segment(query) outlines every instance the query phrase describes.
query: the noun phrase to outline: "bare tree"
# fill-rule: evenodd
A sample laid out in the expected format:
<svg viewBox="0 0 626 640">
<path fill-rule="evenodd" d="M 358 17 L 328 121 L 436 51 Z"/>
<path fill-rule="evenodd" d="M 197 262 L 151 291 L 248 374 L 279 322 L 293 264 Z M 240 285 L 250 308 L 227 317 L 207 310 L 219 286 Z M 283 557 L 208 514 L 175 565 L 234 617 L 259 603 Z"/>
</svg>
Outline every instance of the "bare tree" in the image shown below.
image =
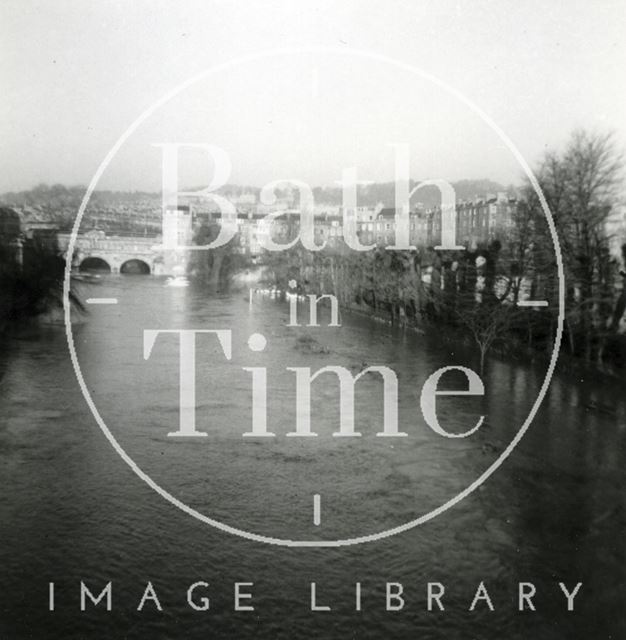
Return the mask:
<svg viewBox="0 0 626 640">
<path fill-rule="evenodd" d="M 484 373 L 486 357 L 496 341 L 506 335 L 511 328 L 515 317 L 520 314 L 515 307 L 503 301 L 495 299 L 487 302 L 482 302 L 471 305 L 459 305 L 456 309 L 456 316 L 459 321 L 471 334 L 479 350 L 480 358 L 480 374 Z"/>
<path fill-rule="evenodd" d="M 577 129 L 573 134 L 563 154 L 547 153 L 537 174 L 557 228 L 568 288 L 567 295 L 566 323 L 571 350 L 580 352 L 588 361 L 592 357 L 594 342 L 598 343 L 597 356 L 601 357 L 603 335 L 610 321 L 612 310 L 614 271 L 608 248 L 609 239 L 606 228 L 607 221 L 618 201 L 622 179 L 623 159 L 612 134 L 599 134 Z M 535 232 L 534 241 L 545 249 L 546 238 Z M 530 196 L 529 206 L 540 209 L 536 196 Z M 544 227 L 543 236 L 547 235 Z"/>
</svg>

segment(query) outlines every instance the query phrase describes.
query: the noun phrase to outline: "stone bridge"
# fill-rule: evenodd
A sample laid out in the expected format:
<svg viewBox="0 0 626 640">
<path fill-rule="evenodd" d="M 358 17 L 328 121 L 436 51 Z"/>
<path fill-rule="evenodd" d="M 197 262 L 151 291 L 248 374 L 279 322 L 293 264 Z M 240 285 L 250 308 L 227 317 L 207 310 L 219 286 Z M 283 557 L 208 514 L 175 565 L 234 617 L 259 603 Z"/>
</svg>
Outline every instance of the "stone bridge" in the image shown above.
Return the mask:
<svg viewBox="0 0 626 640">
<path fill-rule="evenodd" d="M 77 236 L 74 249 L 73 266 L 81 270 L 96 269 L 118 273 L 141 273 L 159 275 L 169 275 L 173 274 L 171 262 L 164 260 L 164 253 L 160 237 L 109 236 L 99 230 L 94 230 Z M 64 253 L 68 250 L 71 234 L 58 234 L 58 245 Z"/>
</svg>

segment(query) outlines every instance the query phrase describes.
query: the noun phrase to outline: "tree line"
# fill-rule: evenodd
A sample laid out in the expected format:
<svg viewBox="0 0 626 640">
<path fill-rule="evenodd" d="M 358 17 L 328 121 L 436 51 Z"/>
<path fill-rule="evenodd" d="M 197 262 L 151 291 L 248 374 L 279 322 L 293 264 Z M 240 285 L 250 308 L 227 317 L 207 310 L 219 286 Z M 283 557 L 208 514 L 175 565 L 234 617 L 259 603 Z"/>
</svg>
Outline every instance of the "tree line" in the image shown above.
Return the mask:
<svg viewBox="0 0 626 640">
<path fill-rule="evenodd" d="M 275 286 L 286 292 L 290 280 L 296 280 L 301 293 L 334 294 L 343 306 L 367 309 L 398 324 L 445 324 L 468 336 L 479 348 L 482 368 L 487 353 L 496 345 L 506 349 L 515 346 L 544 351 L 553 347 L 558 318 L 558 290 L 557 249 L 562 257 L 565 299 L 563 350 L 589 363 L 624 366 L 625 350 L 620 325 L 626 306 L 626 238 L 622 237 L 621 256 L 611 252 L 611 243 L 621 240 L 611 237 L 608 222 L 622 208 L 623 158 L 612 135 L 575 130 L 562 153 L 547 152 L 534 172 L 553 218 L 560 250 L 554 245 L 539 196 L 529 181 L 525 184 L 508 233 L 484 245 L 462 252 L 439 252 L 427 246 L 411 252 L 375 250 L 358 254 L 341 244 L 318 252 L 306 252 L 299 245 L 288 251 L 264 254 L 265 264 L 271 269 Z M 547 301 L 547 306 L 533 308 L 516 305 L 522 299 Z"/>
</svg>

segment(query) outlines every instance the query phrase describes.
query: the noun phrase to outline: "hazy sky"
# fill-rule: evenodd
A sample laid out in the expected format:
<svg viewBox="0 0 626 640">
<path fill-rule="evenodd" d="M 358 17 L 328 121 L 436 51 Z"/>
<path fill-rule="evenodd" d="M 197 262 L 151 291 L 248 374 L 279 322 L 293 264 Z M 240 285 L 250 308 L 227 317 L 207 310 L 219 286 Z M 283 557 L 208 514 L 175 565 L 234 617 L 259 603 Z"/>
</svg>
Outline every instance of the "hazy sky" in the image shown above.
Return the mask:
<svg viewBox="0 0 626 640">
<path fill-rule="evenodd" d="M 297 1 L 233 2 L 210 0 L 167 2 L 160 1 L 4 0 L 0 5 L 0 81 L 2 85 L 1 118 L 0 191 L 24 189 L 39 183 L 87 184 L 112 145 L 138 115 L 176 85 L 210 67 L 240 56 L 279 47 L 320 46 L 357 49 L 384 55 L 418 67 L 459 90 L 492 117 L 533 165 L 547 147 L 560 148 L 574 127 L 616 131 L 621 145 L 626 146 L 626 1 L 389 1 Z M 412 177 L 452 179 L 488 177 L 505 183 L 518 182 L 522 171 L 499 139 L 467 108 L 437 86 L 389 64 L 353 55 L 297 53 L 248 61 L 203 79 L 162 107 L 130 137 L 101 179 L 103 189 L 160 189 L 160 153 L 154 142 L 200 142 L 220 145 L 232 157 L 232 182 L 260 184 L 278 178 L 298 178 L 313 184 L 332 183 L 346 166 L 357 165 L 360 179 L 387 180 L 393 176 L 392 143 L 410 143 Z M 202 156 L 190 154 L 183 159 L 181 180 L 194 184 L 204 183 L 209 165 Z"/>
</svg>

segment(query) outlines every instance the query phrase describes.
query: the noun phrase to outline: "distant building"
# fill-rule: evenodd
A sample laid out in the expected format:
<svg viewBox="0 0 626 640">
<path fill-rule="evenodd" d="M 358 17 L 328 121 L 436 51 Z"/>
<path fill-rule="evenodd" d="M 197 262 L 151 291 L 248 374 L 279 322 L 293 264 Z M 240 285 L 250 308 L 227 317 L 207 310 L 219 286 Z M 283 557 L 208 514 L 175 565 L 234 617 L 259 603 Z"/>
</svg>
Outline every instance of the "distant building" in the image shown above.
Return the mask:
<svg viewBox="0 0 626 640">
<path fill-rule="evenodd" d="M 164 262 L 163 267 L 165 273 L 177 275 L 186 273 L 188 258 L 188 252 L 180 248 L 191 246 L 193 237 L 192 226 L 192 213 L 190 205 L 179 205 L 175 208 L 165 207 L 162 214 L 162 243 L 164 251 Z"/>
<path fill-rule="evenodd" d="M 395 224 L 396 208 L 383 208 L 377 213 L 374 229 L 375 235 L 374 239 L 376 244 L 380 246 L 389 246 L 395 244 Z"/>
<path fill-rule="evenodd" d="M 0 268 L 5 264 L 10 264 L 21 263 L 22 259 L 22 232 L 20 216 L 17 212 L 9 208 L 0 208 Z"/>
<path fill-rule="evenodd" d="M 19 214 L 14 209 L 4 208 L 0 208 L 0 243 L 3 245 L 7 245 L 13 243 L 21 235 L 21 222 Z"/>
<path fill-rule="evenodd" d="M 474 250 L 477 246 L 486 244 L 496 239 L 505 240 L 512 228 L 517 201 L 509 198 L 503 192 L 499 194 L 470 202 L 463 202 L 457 205 L 457 241 L 462 245 Z"/>
</svg>

